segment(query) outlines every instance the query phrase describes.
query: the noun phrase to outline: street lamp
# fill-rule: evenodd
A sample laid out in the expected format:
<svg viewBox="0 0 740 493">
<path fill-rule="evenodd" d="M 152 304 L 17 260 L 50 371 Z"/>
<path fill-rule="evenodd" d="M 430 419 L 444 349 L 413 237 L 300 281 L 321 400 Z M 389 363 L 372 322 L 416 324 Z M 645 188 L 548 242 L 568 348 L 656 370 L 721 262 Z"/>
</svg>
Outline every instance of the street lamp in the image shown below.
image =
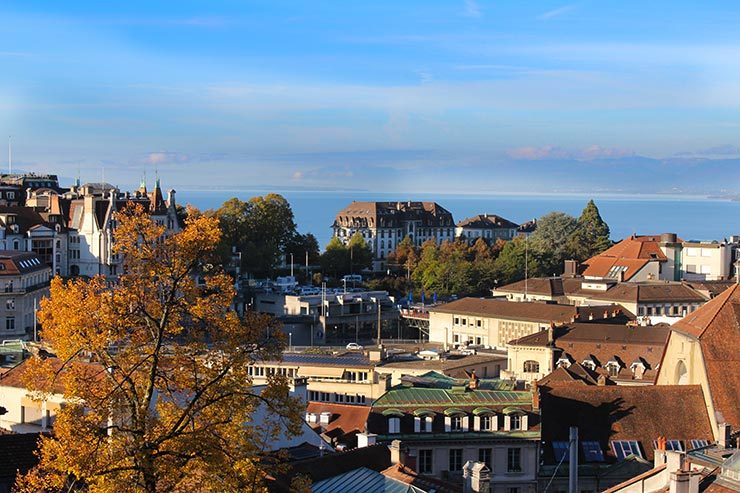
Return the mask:
<svg viewBox="0 0 740 493">
<path fill-rule="evenodd" d="M 292 352 L 292 332 L 289 332 L 289 351 Z"/>
</svg>

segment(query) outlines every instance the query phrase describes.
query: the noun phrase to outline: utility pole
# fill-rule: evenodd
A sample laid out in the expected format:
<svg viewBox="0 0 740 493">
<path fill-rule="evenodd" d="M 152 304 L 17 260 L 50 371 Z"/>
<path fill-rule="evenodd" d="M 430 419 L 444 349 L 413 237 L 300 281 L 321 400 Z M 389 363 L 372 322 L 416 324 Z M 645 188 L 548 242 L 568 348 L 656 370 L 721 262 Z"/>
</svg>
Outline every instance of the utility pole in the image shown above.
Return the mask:
<svg viewBox="0 0 740 493">
<path fill-rule="evenodd" d="M 378 345 L 379 349 L 382 346 L 381 341 L 381 308 L 380 299 L 376 297 L 377 311 L 377 331 Z"/>
<path fill-rule="evenodd" d="M 528 237 L 529 236 L 525 235 L 525 272 L 524 297 L 524 301 L 527 301 L 528 295 Z"/>
<path fill-rule="evenodd" d="M 9 174 L 12 174 L 12 136 L 8 136 L 8 158 Z"/>
<path fill-rule="evenodd" d="M 578 428 L 574 426 L 570 427 L 569 440 L 569 493 L 578 493 Z"/>
<path fill-rule="evenodd" d="M 306 251 L 305 259 L 306 277 L 308 280 L 309 276 L 309 253 L 310 252 Z M 311 284 L 312 286 L 312 283 Z"/>
</svg>

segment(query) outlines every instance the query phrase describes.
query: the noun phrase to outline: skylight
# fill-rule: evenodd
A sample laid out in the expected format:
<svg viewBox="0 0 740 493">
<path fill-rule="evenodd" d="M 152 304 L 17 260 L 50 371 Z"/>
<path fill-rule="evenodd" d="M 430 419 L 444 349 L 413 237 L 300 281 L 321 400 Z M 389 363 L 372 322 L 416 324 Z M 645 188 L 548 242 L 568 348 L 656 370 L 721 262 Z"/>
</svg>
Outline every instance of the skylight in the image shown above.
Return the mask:
<svg viewBox="0 0 740 493">
<path fill-rule="evenodd" d="M 565 462 L 569 462 L 569 456 L 568 458 L 569 448 L 569 442 L 565 441 L 554 441 L 552 443 L 554 455 L 557 462 L 563 461 Z"/>
<path fill-rule="evenodd" d="M 603 452 L 598 441 L 582 441 L 581 446 L 584 456 L 585 462 L 604 462 L 604 457 Z"/>
<path fill-rule="evenodd" d="M 666 443 L 666 450 L 675 451 L 683 451 L 683 446 L 680 440 L 667 440 Z M 653 448 L 656 449 L 658 448 L 658 442 L 657 440 L 653 440 Z"/>
<path fill-rule="evenodd" d="M 611 442 L 612 449 L 614 453 L 618 460 L 622 460 L 630 455 L 634 455 L 638 457 L 643 458 L 643 456 L 637 441 L 627 440 L 619 440 Z"/>
</svg>

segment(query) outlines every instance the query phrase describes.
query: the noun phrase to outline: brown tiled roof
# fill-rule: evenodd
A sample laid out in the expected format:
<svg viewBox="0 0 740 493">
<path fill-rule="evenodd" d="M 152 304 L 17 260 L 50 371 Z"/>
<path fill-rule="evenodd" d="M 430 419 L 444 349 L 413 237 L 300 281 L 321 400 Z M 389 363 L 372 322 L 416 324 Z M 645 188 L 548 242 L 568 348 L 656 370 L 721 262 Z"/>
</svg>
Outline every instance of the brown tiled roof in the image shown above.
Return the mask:
<svg viewBox="0 0 740 493">
<path fill-rule="evenodd" d="M 589 385 L 596 385 L 598 382 L 598 374 L 584 367 L 576 361 L 567 368 L 563 367 L 559 367 L 549 374 L 537 381 L 538 386 L 543 387 L 551 387 L 565 384 L 570 385 L 574 384 Z"/>
<path fill-rule="evenodd" d="M 500 216 L 489 214 L 478 214 L 478 215 L 467 218 L 457 223 L 457 227 L 462 227 L 482 229 L 516 229 L 520 226 Z"/>
<path fill-rule="evenodd" d="M 542 389 L 541 407 L 542 413 L 542 439 L 545 444 L 543 452 L 545 462 L 551 464 L 555 461 L 551 445 L 553 441 L 567 441 L 569 436 L 569 426 L 579 427 L 579 441 L 598 441 L 608 460 L 615 460 L 610 444 L 611 440 L 634 440 L 639 442 L 646 460 L 653 460 L 653 441 L 659 437 L 684 441 L 694 439 L 712 440 L 713 434 L 704 402 L 701 386 L 603 386 L 565 385 Z"/>
<path fill-rule="evenodd" d="M 740 427 L 740 365 L 740 306 L 740 285 L 733 286 L 672 326 L 673 330 L 693 336 L 699 340 L 706 369 L 711 398 L 717 411 L 722 414 L 720 421 L 728 422 L 735 428 Z"/>
<path fill-rule="evenodd" d="M 406 368 L 436 370 L 441 371 L 449 376 L 456 377 L 465 378 L 464 369 L 483 363 L 500 361 L 506 359 L 506 357 L 498 354 L 492 354 L 480 353 L 473 355 L 450 355 L 446 359 L 432 360 L 422 360 L 424 359 L 409 360 L 393 361 L 381 364 L 381 368 Z M 455 370 L 461 370 L 456 374 L 450 374 Z"/>
<path fill-rule="evenodd" d="M 605 292 L 581 289 L 573 292 L 574 295 L 585 295 L 592 299 L 616 302 L 649 303 L 672 302 L 703 302 L 707 300 L 705 296 L 684 283 L 669 281 L 645 281 L 643 282 L 628 282 L 615 284 Z"/>
<path fill-rule="evenodd" d="M 524 293 L 526 283 L 526 292 L 533 295 L 560 296 L 567 295 L 580 289 L 583 280 L 576 278 L 567 278 L 553 277 L 551 278 L 531 278 L 526 281 L 522 280 L 497 288 L 495 292 L 512 293 Z"/>
<path fill-rule="evenodd" d="M 399 227 L 404 220 L 414 220 L 421 221 L 421 227 L 450 226 L 455 226 L 451 213 L 435 202 L 421 202 L 417 201 L 403 202 L 362 202 L 354 201 L 336 214 L 335 225 L 362 227 Z"/>
<path fill-rule="evenodd" d="M 629 280 L 650 261 L 667 261 L 666 257 L 660 248 L 660 236 L 638 236 L 634 235 L 619 242 L 602 253 L 587 260 L 583 264 L 586 268 L 583 273 L 584 276 L 605 277 L 613 266 L 620 266 L 628 268 L 624 274 L 624 279 Z"/>
<path fill-rule="evenodd" d="M 426 491 L 434 491 L 440 493 L 463 493 L 462 483 L 444 481 L 435 477 L 419 475 L 411 469 L 401 464 L 395 464 L 380 472 L 385 476 L 402 482 L 411 485 L 415 486 Z"/>
<path fill-rule="evenodd" d="M 20 274 L 24 274 L 30 272 L 40 271 L 49 269 L 49 266 L 40 259 L 35 253 L 10 250 L 0 250 L 0 276 L 16 276 Z M 20 261 L 26 261 L 22 265 Z"/>
<path fill-rule="evenodd" d="M 721 294 L 734 284 L 734 281 L 682 281 L 687 285 L 693 289 L 706 295 L 710 298 L 713 298 Z"/>
<path fill-rule="evenodd" d="M 585 276 L 602 278 L 607 276 L 610 270 L 614 267 L 623 267 L 627 269 L 624 272 L 624 280 L 629 280 L 652 260 L 646 259 L 631 259 L 597 256 L 582 263 L 586 267 L 582 274 Z"/>
<path fill-rule="evenodd" d="M 5 386 L 19 388 L 26 388 L 23 378 L 26 366 L 31 360 L 30 358 L 24 360 L 9 370 L 0 374 L 0 386 Z M 91 376 L 103 376 L 105 373 L 103 367 L 98 364 L 75 361 L 67 364 L 83 369 L 85 372 L 89 371 Z M 54 393 L 63 394 L 65 390 L 63 383 L 62 378 L 56 378 L 52 389 Z M 53 368 L 59 373 L 63 365 L 63 360 L 53 357 L 47 361 L 50 361 Z"/>
<path fill-rule="evenodd" d="M 564 323 L 572 321 L 578 318 L 587 320 L 591 314 L 595 318 L 604 318 L 605 309 L 611 317 L 611 307 L 589 307 L 585 306 L 577 307 L 572 305 L 554 304 L 538 302 L 514 302 L 496 299 L 472 298 L 465 298 L 429 309 L 429 312 L 456 314 L 526 321 Z"/>
<path fill-rule="evenodd" d="M 337 435 L 342 436 L 350 434 L 354 432 L 361 432 L 365 430 L 368 416 L 370 412 L 370 407 L 366 406 L 325 403 L 319 402 L 309 402 L 307 406 L 307 413 L 319 415 L 324 412 L 332 413 L 327 427 L 321 427 L 321 432 L 328 435 Z M 314 422 L 310 424 L 314 427 Z"/>
</svg>

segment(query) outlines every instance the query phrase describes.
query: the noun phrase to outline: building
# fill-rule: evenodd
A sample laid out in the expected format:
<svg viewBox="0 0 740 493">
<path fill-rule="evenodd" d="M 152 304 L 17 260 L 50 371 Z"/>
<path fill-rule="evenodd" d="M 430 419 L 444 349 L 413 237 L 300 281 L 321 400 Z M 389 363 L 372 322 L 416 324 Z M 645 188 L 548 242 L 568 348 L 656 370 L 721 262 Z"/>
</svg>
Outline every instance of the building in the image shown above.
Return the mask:
<svg viewBox="0 0 740 493">
<path fill-rule="evenodd" d="M 384 271 L 388 267 L 387 258 L 404 238 L 408 237 L 417 247 L 428 240 L 433 240 L 438 244 L 444 241 L 453 241 L 455 237 L 455 224 L 451 213 L 435 202 L 360 202 L 354 201 L 338 213 L 332 226 L 334 236 L 346 244 L 355 233 L 360 234 L 368 244 L 374 254 L 373 271 Z"/>
<path fill-rule="evenodd" d="M 523 237 L 527 237 L 532 235 L 536 231 L 537 225 L 537 219 L 533 219 L 524 223 L 520 224 L 517 230 L 517 236 Z"/>
<path fill-rule="evenodd" d="M 52 274 L 51 268 L 47 265 L 34 253 L 4 250 L 0 250 L 0 330 L 3 339 L 33 339 L 36 322 L 36 311 L 40 306 L 40 301 L 49 295 L 49 284 Z"/>
<path fill-rule="evenodd" d="M 539 414 L 530 392 L 516 391 L 508 381 L 478 379 L 473 373 L 469 379 L 406 377 L 402 385 L 394 387 L 373 404 L 368 420 L 367 430 L 380 442 L 389 442 L 407 458 L 402 462 L 419 475 L 427 475 L 458 482 L 462 481 L 463 467 L 468 461 L 483 462 L 490 471 L 491 492 L 534 492 L 539 458 Z"/>
<path fill-rule="evenodd" d="M 487 243 L 492 244 L 499 240 L 511 240 L 516 236 L 519 229 L 519 225 L 499 216 L 491 214 L 480 214 L 458 222 L 455 229 L 456 237 L 467 241 L 471 244 L 480 238 L 484 239 Z"/>
<path fill-rule="evenodd" d="M 439 374 L 454 378 L 465 378 L 468 372 L 475 372 L 480 378 L 499 378 L 502 370 L 506 368 L 506 357 L 500 354 L 480 352 L 482 353 L 468 355 L 448 353 L 437 353 L 431 357 L 424 358 L 418 355 L 389 358 L 379 363 L 375 368 L 377 373 L 391 377 L 391 385 L 399 385 L 403 376 L 424 376 L 435 372 Z"/>
<path fill-rule="evenodd" d="M 357 434 L 365 431 L 366 425 L 370 410 L 370 406 L 362 406 L 347 404 L 339 404 L 323 402 L 309 402 L 306 409 L 305 421 L 317 432 L 334 446 L 343 449 L 357 448 Z"/>
<path fill-rule="evenodd" d="M 498 299 L 464 298 L 453 302 L 429 308 L 430 341 L 456 346 L 471 344 L 479 346 L 504 348 L 509 341 L 549 328 L 551 324 L 561 325 L 579 320 L 594 320 L 623 316 L 622 307 L 596 307 L 553 304 L 538 302 L 514 302 Z"/>
<path fill-rule="evenodd" d="M 517 282 L 495 289 L 493 294 L 511 301 L 543 301 L 584 306 L 619 305 L 628 312 L 641 318 L 643 323 L 656 324 L 661 322 L 672 323 L 700 307 L 713 295 L 716 285 L 727 286 L 725 282 L 698 283 L 682 281 L 659 281 L 618 282 L 614 279 L 607 278 L 593 279 L 582 277 L 555 277 L 551 278 L 535 278 Z"/>
<path fill-rule="evenodd" d="M 700 385 L 702 389 L 706 407 L 716 437 L 720 436 L 720 428 L 722 424 L 730 424 L 734 430 L 740 428 L 740 355 L 740 285 L 734 285 L 720 295 L 672 326 L 657 378 L 657 385 L 664 386 Z"/>
<path fill-rule="evenodd" d="M 81 275 L 86 276 L 102 275 L 115 276 L 121 273 L 122 260 L 118 254 L 113 253 L 114 233 L 116 226 L 115 213 L 122 210 L 130 204 L 141 205 L 156 223 L 166 227 L 166 234 L 177 232 L 180 228 L 176 212 L 175 191 L 170 189 L 166 201 L 161 192 L 159 179 L 156 179 L 154 191 L 148 192 L 144 181 L 135 193 L 122 193 L 115 187 L 106 183 L 90 183 L 80 186 L 74 185 L 64 197 L 69 200 L 69 209 L 68 226 L 71 230 L 69 237 L 69 274 L 73 276 Z"/>
<path fill-rule="evenodd" d="M 622 386 L 591 386 L 576 383 L 551 387 L 541 387 L 541 413 L 542 463 L 539 473 L 539 491 L 544 491 L 546 485 L 551 482 L 549 491 L 568 491 L 568 459 L 569 429 L 573 426 L 578 428 L 579 491 L 602 491 L 647 472 L 653 468 L 654 452 L 660 439 L 665 438 L 671 446 L 683 451 L 707 445 L 712 438 L 712 431 L 700 386 L 694 385 L 674 389 L 663 386 L 630 387 Z"/>
<path fill-rule="evenodd" d="M 292 379 L 305 379 L 307 387 L 307 400 L 328 403 L 347 404 L 369 406 L 389 388 L 390 378 L 374 371 L 375 364 L 360 353 L 348 353 L 341 355 L 335 355 L 284 353 L 281 361 L 257 361 L 248 369 L 254 385 L 265 384 L 270 376 L 277 374 Z"/>
<path fill-rule="evenodd" d="M 659 235 L 634 235 L 621 241 L 602 253 L 584 262 L 583 276 L 589 278 L 608 278 L 620 281 L 638 281 L 661 280 L 677 281 L 683 279 L 697 281 L 728 280 L 733 276 L 733 264 L 736 259 L 737 243 L 732 243 L 725 240 L 710 242 L 684 241 L 671 232 Z"/>
<path fill-rule="evenodd" d="M 597 324 L 575 323 L 542 331 L 510 341 L 508 345 L 508 365 L 501 377 L 531 382 L 545 378 L 553 378 L 563 381 L 582 381 L 588 384 L 597 384 L 601 376 L 610 382 L 626 385 L 652 385 L 655 381 L 663 350 L 670 332 L 668 326 L 653 327 L 634 325 Z"/>
<path fill-rule="evenodd" d="M 256 311 L 271 314 L 281 319 L 284 332 L 288 333 L 291 343 L 295 345 L 309 346 L 327 344 L 345 344 L 349 342 L 364 342 L 377 341 L 379 320 L 381 325 L 381 337 L 397 337 L 399 327 L 399 311 L 394 299 L 385 291 L 362 291 L 303 295 L 263 292 L 255 295 L 254 306 Z"/>
</svg>

